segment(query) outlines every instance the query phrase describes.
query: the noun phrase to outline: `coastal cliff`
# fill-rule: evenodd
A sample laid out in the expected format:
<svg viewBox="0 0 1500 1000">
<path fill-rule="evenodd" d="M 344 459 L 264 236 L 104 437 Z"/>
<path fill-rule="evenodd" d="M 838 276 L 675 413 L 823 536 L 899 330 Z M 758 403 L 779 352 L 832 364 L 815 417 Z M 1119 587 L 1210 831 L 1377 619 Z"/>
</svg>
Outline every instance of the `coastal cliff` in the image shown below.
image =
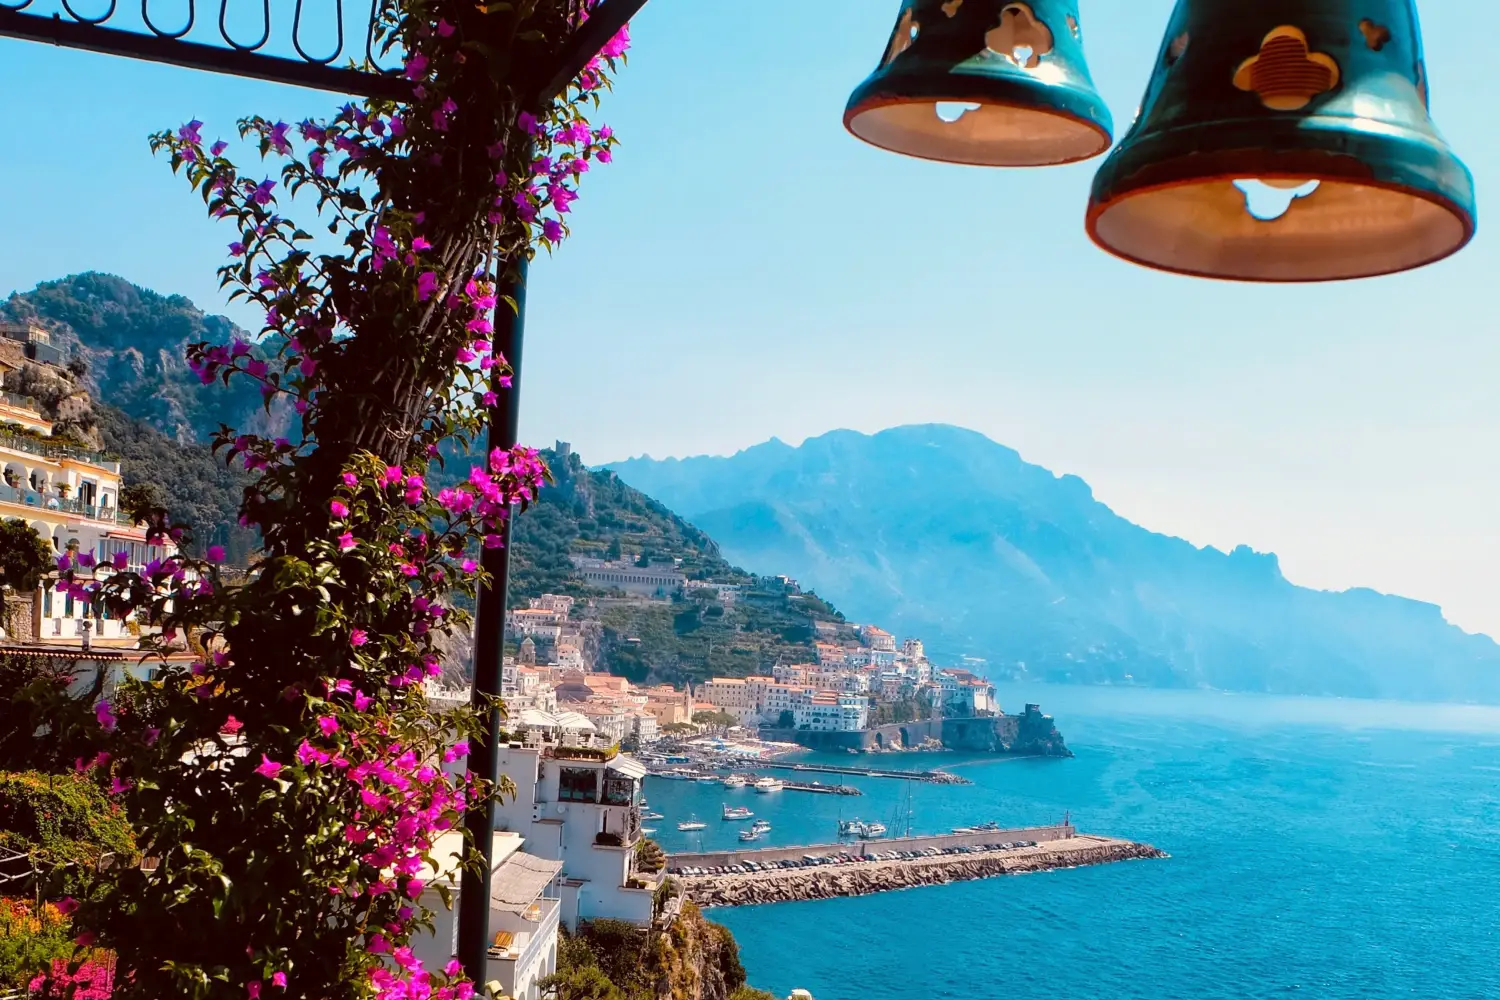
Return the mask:
<svg viewBox="0 0 1500 1000">
<path fill-rule="evenodd" d="M 1028 703 L 1021 714 L 949 718 L 889 724 L 854 732 L 821 732 L 770 727 L 761 727 L 760 736 L 764 740 L 793 743 L 822 752 L 868 752 L 917 747 L 925 742 L 937 740 L 947 749 L 978 753 L 990 753 L 1023 756 L 1073 757 L 1051 716 L 1043 713 L 1038 705 Z"/>
<path fill-rule="evenodd" d="M 612 1000 L 759 1000 L 767 995 L 748 987 L 737 944 L 728 929 L 705 918 L 697 905 L 685 900 L 678 915 L 664 926 L 647 930 L 623 921 L 604 919 L 583 923 L 576 934 L 564 934 L 560 941 L 557 972 L 544 981 L 544 987 L 562 997 L 600 997 Z"/>
</svg>

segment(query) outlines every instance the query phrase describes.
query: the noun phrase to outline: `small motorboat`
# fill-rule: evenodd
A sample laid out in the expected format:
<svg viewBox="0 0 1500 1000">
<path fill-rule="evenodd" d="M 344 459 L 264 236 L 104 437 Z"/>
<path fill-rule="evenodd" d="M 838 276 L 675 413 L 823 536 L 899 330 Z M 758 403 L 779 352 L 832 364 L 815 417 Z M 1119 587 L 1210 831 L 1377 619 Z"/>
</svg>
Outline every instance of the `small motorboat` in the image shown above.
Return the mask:
<svg viewBox="0 0 1500 1000">
<path fill-rule="evenodd" d="M 763 777 L 756 781 L 754 785 L 755 792 L 766 794 L 783 791 L 784 783 L 777 779 L 769 777 Z"/>
<path fill-rule="evenodd" d="M 693 819 L 677 823 L 677 829 L 682 832 L 692 832 L 705 830 L 708 827 L 706 823 Z"/>
<path fill-rule="evenodd" d="M 647 827 L 643 826 L 639 829 L 641 833 L 648 836 L 657 833 L 657 829 L 652 827 Z"/>
<path fill-rule="evenodd" d="M 753 818 L 754 814 L 751 810 L 743 806 L 730 807 L 725 805 L 722 812 L 722 821 L 740 821 Z"/>
<path fill-rule="evenodd" d="M 723 779 L 724 786 L 730 788 L 744 788 L 747 784 L 746 779 L 738 775 L 730 775 Z"/>
<path fill-rule="evenodd" d="M 865 837 L 874 838 L 884 837 L 887 833 L 887 828 L 884 824 L 877 822 L 872 822 L 865 827 Z"/>
<path fill-rule="evenodd" d="M 653 811 L 647 811 L 642 813 L 641 819 L 646 820 L 661 820 L 665 818 L 664 814 Z"/>
<path fill-rule="evenodd" d="M 751 830 L 759 834 L 763 834 L 768 832 L 772 829 L 772 825 L 769 821 L 762 819 L 757 819 L 752 823 Z"/>
<path fill-rule="evenodd" d="M 760 839 L 761 833 L 753 829 L 749 830 L 743 830 L 739 832 L 738 837 L 739 841 L 744 842 L 753 842 Z"/>
</svg>

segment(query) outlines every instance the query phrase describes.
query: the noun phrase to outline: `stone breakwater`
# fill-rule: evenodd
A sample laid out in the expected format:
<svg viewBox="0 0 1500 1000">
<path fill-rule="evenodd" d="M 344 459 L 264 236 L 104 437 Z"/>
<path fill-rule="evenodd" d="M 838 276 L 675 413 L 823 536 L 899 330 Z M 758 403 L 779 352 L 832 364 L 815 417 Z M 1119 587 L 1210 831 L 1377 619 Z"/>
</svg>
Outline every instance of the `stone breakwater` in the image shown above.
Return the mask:
<svg viewBox="0 0 1500 1000">
<path fill-rule="evenodd" d="M 1109 838 L 1081 835 L 1067 840 L 1044 842 L 1035 847 L 982 853 L 831 865 L 805 869 L 684 877 L 678 875 L 688 898 L 703 907 L 734 906 L 848 897 L 915 887 L 1132 860 L 1158 859 L 1170 856 L 1153 846 Z"/>
</svg>

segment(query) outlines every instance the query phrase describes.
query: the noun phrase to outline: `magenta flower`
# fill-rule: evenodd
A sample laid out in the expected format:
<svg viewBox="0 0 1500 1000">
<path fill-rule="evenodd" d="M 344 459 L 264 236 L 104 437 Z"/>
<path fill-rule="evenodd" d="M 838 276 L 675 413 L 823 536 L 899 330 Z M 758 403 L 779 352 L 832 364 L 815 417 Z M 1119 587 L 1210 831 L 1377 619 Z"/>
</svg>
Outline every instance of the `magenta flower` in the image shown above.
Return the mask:
<svg viewBox="0 0 1500 1000">
<path fill-rule="evenodd" d="M 329 716 L 322 716 L 317 721 L 320 731 L 324 737 L 330 737 L 339 731 L 340 726 L 338 721 L 335 717 Z"/>
<path fill-rule="evenodd" d="M 351 532 L 346 532 L 338 537 L 338 546 L 341 551 L 349 551 L 356 547 L 356 543 L 354 537 Z"/>
<path fill-rule="evenodd" d="M 428 64 L 428 60 L 426 56 L 419 53 L 412 56 L 407 62 L 404 73 L 407 79 L 412 80 L 418 80 L 424 73 Z"/>
<path fill-rule="evenodd" d="M 182 141 L 194 144 L 201 144 L 201 137 L 199 131 L 203 123 L 198 120 L 193 120 L 178 129 L 177 134 Z"/>
<path fill-rule="evenodd" d="M 215 545 L 208 547 L 206 555 L 208 560 L 216 563 L 223 562 L 225 558 L 225 551 L 222 546 Z"/>
<path fill-rule="evenodd" d="M 354 694 L 353 704 L 356 711 L 362 713 L 366 711 L 373 702 L 371 698 L 362 691 L 356 691 Z"/>
<path fill-rule="evenodd" d="M 267 756 L 263 754 L 261 764 L 255 768 L 255 772 L 271 780 L 275 780 L 283 769 L 284 765 L 274 762 Z"/>
<path fill-rule="evenodd" d="M 132 782 L 117 775 L 112 777 L 110 793 L 114 795 L 121 795 L 130 790 L 133 786 Z"/>
<path fill-rule="evenodd" d="M 96 718 L 100 726 L 106 731 L 112 731 L 116 728 L 117 718 L 108 701 L 101 700 L 95 707 Z"/>
<path fill-rule="evenodd" d="M 69 916 L 76 912 L 79 906 L 78 902 L 73 897 L 69 896 L 63 899 L 56 904 L 58 911 L 65 916 Z"/>
<path fill-rule="evenodd" d="M 291 146 L 287 139 L 287 132 L 289 127 L 287 124 L 278 122 L 270 129 L 269 138 L 271 146 L 276 152 L 283 155 L 290 152 Z"/>
<path fill-rule="evenodd" d="M 557 243 L 563 238 L 564 232 L 561 223 L 554 219 L 548 218 L 543 221 L 543 237 L 550 242 Z"/>
<path fill-rule="evenodd" d="M 358 485 L 358 477 L 353 472 L 346 472 L 342 474 L 342 480 L 345 485 L 352 488 Z"/>
<path fill-rule="evenodd" d="M 252 1000 L 257 1000 L 261 995 L 262 983 L 258 980 L 254 980 L 246 983 L 247 996 Z"/>
<path fill-rule="evenodd" d="M 268 179 L 264 179 L 260 184 L 256 185 L 251 195 L 251 199 L 255 204 L 264 205 L 270 202 L 272 197 L 271 192 L 275 185 L 275 181 Z"/>
<path fill-rule="evenodd" d="M 77 946 L 84 948 L 91 947 L 96 940 L 96 934 L 91 931 L 84 931 L 75 937 L 74 942 Z"/>
<path fill-rule="evenodd" d="M 476 571 L 478 567 L 478 565 L 473 559 L 467 558 L 463 560 L 461 567 L 465 573 L 472 573 Z"/>
<path fill-rule="evenodd" d="M 455 32 L 455 27 L 444 19 L 440 19 L 437 26 L 437 32 L 440 37 L 449 37 Z"/>
<path fill-rule="evenodd" d="M 287 984 L 287 976 L 285 972 L 277 971 L 272 976 L 272 984 L 280 988 L 286 988 Z"/>
<path fill-rule="evenodd" d="M 336 500 L 332 500 L 329 505 L 330 512 L 334 517 L 341 518 L 347 517 L 349 513 L 349 509 L 343 502 Z"/>
<path fill-rule="evenodd" d="M 460 740 L 444 752 L 443 759 L 445 763 L 452 763 L 462 757 L 466 757 L 470 751 L 470 746 L 467 740 Z"/>
<path fill-rule="evenodd" d="M 421 274 L 418 279 L 418 288 L 419 300 L 424 301 L 431 297 L 437 289 L 438 280 L 437 275 L 433 272 L 429 271 Z"/>
<path fill-rule="evenodd" d="M 431 249 L 432 244 L 423 237 L 419 236 L 412 240 L 412 249 L 415 251 L 422 251 Z"/>
<path fill-rule="evenodd" d="M 125 570 L 128 566 L 128 555 L 125 551 L 115 552 L 112 560 L 114 568 L 118 570 Z"/>
<path fill-rule="evenodd" d="M 365 645 L 368 641 L 368 636 L 365 630 L 358 628 L 352 630 L 350 637 L 350 645 L 357 648 Z"/>
</svg>

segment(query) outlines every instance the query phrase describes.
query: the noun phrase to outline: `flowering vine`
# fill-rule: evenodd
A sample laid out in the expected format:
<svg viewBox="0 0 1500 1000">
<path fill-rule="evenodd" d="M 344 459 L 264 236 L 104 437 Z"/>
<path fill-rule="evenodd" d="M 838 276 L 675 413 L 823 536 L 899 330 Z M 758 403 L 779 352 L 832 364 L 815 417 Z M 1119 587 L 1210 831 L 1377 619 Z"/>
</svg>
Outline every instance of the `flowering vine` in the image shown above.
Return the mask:
<svg viewBox="0 0 1500 1000">
<path fill-rule="evenodd" d="M 532 501 L 548 473 L 534 449 L 493 450 L 461 477 L 445 467 L 458 445 L 474 441 L 510 381 L 506 359 L 493 348 L 495 317 L 515 305 L 506 292 L 526 256 L 563 241 L 582 175 L 613 157 L 614 135 L 588 119 L 629 41 L 622 30 L 556 101 L 539 102 L 534 91 L 593 0 L 543 0 L 475 6 L 451 0 L 384 0 L 376 32 L 388 51 L 400 52 L 412 99 L 346 105 L 330 118 L 292 123 L 249 117 L 238 129 L 275 171 L 245 170 L 195 120 L 151 139 L 234 234 L 220 276 L 231 297 L 254 304 L 265 315 L 257 343 L 194 344 L 188 359 L 205 384 L 247 379 L 293 419 L 283 437 L 216 431 L 215 451 L 253 474 L 240 514 L 265 542 L 247 580 L 229 583 L 213 547 L 201 561 L 175 554 L 136 570 L 69 554 L 59 561 L 59 590 L 143 622 L 157 664 L 152 679 L 127 681 L 70 724 L 76 770 L 93 776 L 124 805 L 148 863 L 101 871 L 96 889 L 73 913 L 79 946 L 113 950 L 115 997 L 464 999 L 475 994 L 456 963 L 430 970 L 413 954 L 413 937 L 433 927 L 422 889 L 456 860 L 440 856 L 439 840 L 479 798 L 503 792 L 458 770 L 476 722 L 470 709 L 435 715 L 426 703 L 423 682 L 441 672 L 442 638 L 472 624 L 462 605 L 480 583 L 479 549 L 500 545 L 505 521 Z M 184 540 L 160 513 L 151 532 Z"/>
</svg>

